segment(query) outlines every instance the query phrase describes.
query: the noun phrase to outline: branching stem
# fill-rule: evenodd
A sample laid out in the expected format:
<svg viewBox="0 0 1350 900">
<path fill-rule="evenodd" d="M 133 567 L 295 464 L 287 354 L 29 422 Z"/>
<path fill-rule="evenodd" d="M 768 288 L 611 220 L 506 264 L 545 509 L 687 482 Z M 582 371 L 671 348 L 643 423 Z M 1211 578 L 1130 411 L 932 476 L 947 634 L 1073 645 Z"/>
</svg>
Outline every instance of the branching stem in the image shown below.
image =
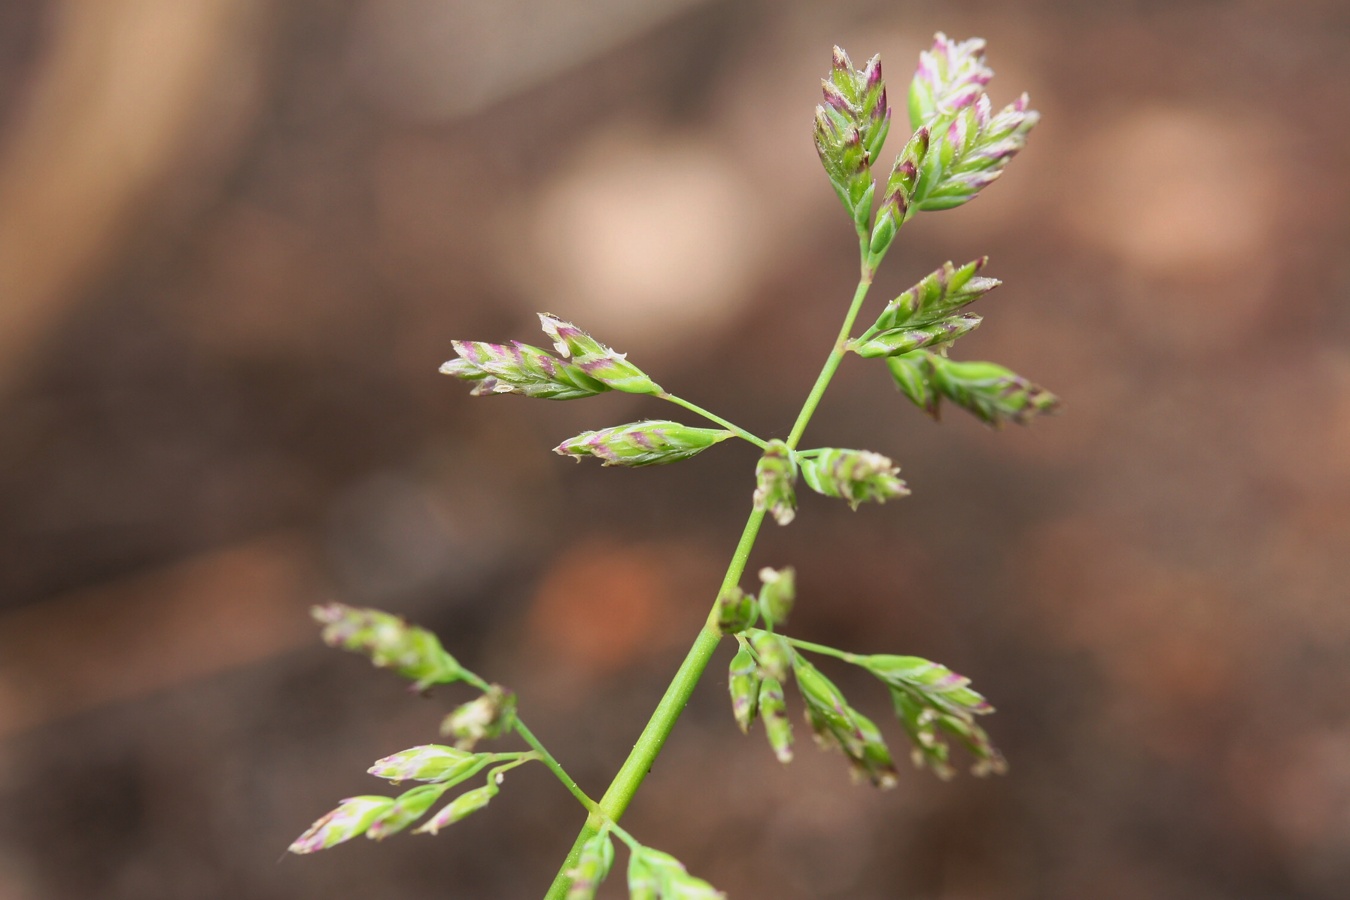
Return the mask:
<svg viewBox="0 0 1350 900">
<path fill-rule="evenodd" d="M 717 623 L 717 607 L 715 602 L 707 619 L 645 728 L 599 803 L 599 808 L 589 816 L 545 896 L 545 900 L 564 900 L 571 883 L 570 871 L 575 867 L 581 849 L 607 822 L 616 825 L 641 785 L 703 674 L 722 636 Z M 786 441 L 789 449 L 795 449 L 845 354 L 845 344 L 870 287 L 875 269 L 864 242 L 861 249 L 862 273 L 852 301 L 832 350 L 799 413 Z M 766 510 L 752 510 L 727 570 L 718 595 L 739 583 L 747 564 L 765 515 Z M 672 395 L 663 395 L 664 399 L 671 400 L 740 433 L 739 429 Z M 742 433 L 746 439 L 763 447 L 764 442 Z"/>
<path fill-rule="evenodd" d="M 534 753 L 518 754 L 518 758 L 490 770 L 488 774 L 489 780 L 496 780 L 506 772 L 523 764 L 533 761 L 539 757 Z"/>
<path fill-rule="evenodd" d="M 555 758 L 518 717 L 513 728 L 530 747 L 541 761 L 589 812 L 595 812 L 598 808 L 598 804 L 583 791 Z"/>
<path fill-rule="evenodd" d="M 803 650 L 833 657 L 852 664 L 858 664 L 862 658 L 858 655 L 815 643 L 785 636 L 789 643 L 795 647 Z"/>
<path fill-rule="evenodd" d="M 689 410 L 731 431 L 744 440 L 762 449 L 767 448 L 767 442 L 731 422 L 680 397 L 666 392 L 662 392 L 656 396 Z"/>
<path fill-rule="evenodd" d="M 514 731 L 531 747 L 534 757 L 544 764 L 587 810 L 593 812 L 598 808 L 596 802 L 587 795 L 518 716 L 513 727 Z M 461 669 L 460 679 L 483 692 L 487 692 L 491 686 L 486 680 L 466 669 Z"/>
</svg>

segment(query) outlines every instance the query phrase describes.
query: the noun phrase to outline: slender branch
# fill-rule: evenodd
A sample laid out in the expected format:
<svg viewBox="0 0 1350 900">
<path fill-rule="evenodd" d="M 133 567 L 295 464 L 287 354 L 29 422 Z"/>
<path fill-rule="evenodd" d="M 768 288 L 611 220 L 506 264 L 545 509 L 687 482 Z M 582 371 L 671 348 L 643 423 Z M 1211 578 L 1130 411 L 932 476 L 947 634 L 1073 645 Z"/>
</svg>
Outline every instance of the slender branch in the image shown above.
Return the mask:
<svg viewBox="0 0 1350 900">
<path fill-rule="evenodd" d="M 535 755 L 558 779 L 588 811 L 596 811 L 597 803 L 587 795 L 521 719 L 517 716 L 513 728 L 516 732 L 532 749 Z M 487 692 L 491 686 L 485 679 L 466 669 L 461 669 L 461 680 L 482 691 Z"/>
<path fill-rule="evenodd" d="M 515 722 L 514 729 L 533 750 L 539 759 L 589 812 L 595 812 L 599 806 L 577 784 L 556 759 L 518 717 Z"/>
<path fill-rule="evenodd" d="M 534 753 L 519 754 L 519 758 L 490 770 L 488 776 L 490 780 L 494 779 L 505 773 L 505 772 L 538 758 Z"/>
<path fill-rule="evenodd" d="M 830 647 L 799 639 L 783 636 L 791 645 L 800 649 L 837 658 L 846 662 L 857 664 L 860 658 L 857 654 L 843 651 Z"/>
<path fill-rule="evenodd" d="M 655 395 L 660 399 L 664 399 L 691 411 L 731 431 L 742 439 L 763 449 L 767 447 L 767 442 L 731 422 L 680 397 L 666 392 Z"/>
<path fill-rule="evenodd" d="M 861 344 L 869 340 L 882 330 L 875 323 L 868 327 L 865 331 L 850 342 L 854 344 Z"/>
<path fill-rule="evenodd" d="M 460 680 L 483 692 L 487 692 L 491 686 L 487 681 L 474 673 L 461 667 L 457 678 L 443 683 L 453 683 L 453 680 Z"/>
<path fill-rule="evenodd" d="M 603 827 L 611 831 L 621 839 L 632 850 L 640 849 L 643 845 L 638 841 L 628 832 L 616 823 L 609 820 Z"/>
</svg>

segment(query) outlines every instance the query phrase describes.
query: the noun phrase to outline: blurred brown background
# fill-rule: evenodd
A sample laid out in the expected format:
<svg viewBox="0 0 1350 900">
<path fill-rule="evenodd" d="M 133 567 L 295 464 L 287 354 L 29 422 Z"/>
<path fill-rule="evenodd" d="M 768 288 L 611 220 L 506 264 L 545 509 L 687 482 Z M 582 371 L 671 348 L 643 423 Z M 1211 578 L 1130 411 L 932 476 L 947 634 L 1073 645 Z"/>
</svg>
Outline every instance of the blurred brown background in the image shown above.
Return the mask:
<svg viewBox="0 0 1350 900">
<path fill-rule="evenodd" d="M 816 161 L 809 126 L 832 44 L 884 56 L 898 115 L 916 55 L 935 31 L 988 37 L 997 104 L 1026 88 L 1045 118 L 1007 176 L 969 207 L 916 219 L 893 251 L 873 296 L 885 300 L 943 261 L 991 254 L 989 273 L 1006 280 L 956 355 L 999 360 L 1063 395 L 1063 416 L 995 434 L 957 413 L 934 426 L 896 394 L 880 366 L 846 361 L 807 441 L 882 450 L 903 464 L 913 498 L 856 512 L 811 495 L 791 528 L 766 527 L 752 565 L 795 563 L 803 593 L 793 631 L 855 650 L 923 653 L 969 674 L 1001 711 L 987 723 L 1013 764 L 1005 779 L 942 782 L 912 771 L 888 794 L 849 785 L 842 761 L 801 742 L 797 762 L 781 770 L 759 736 L 741 737 L 726 709 L 723 649 L 627 819 L 630 828 L 738 898 L 1345 898 L 1350 885 L 1350 197 L 1350 7 L 1343 2 L 782 2 L 443 0 L 6 0 L 0 27 L 0 898 L 527 898 L 541 895 L 582 816 L 544 769 L 515 772 L 491 808 L 436 838 L 406 836 L 276 863 L 288 841 L 339 798 L 382 788 L 363 771 L 378 756 L 428 740 L 458 691 L 412 699 L 397 679 L 318 645 L 306 608 L 325 599 L 386 607 L 437 629 L 466 664 L 519 690 L 526 718 L 591 792 L 603 790 L 701 621 L 748 508 L 754 450 L 735 443 L 668 470 L 618 471 L 567 463 L 547 451 L 576 431 L 677 411 L 626 395 L 563 405 L 478 397 L 435 372 L 454 338 L 541 340 L 532 312 L 555 311 L 623 350 L 664 385 L 767 436 L 783 434 L 820 363 L 855 282 L 854 238 Z M 884 694 L 846 670 L 827 667 L 861 707 L 887 720 Z"/>
</svg>

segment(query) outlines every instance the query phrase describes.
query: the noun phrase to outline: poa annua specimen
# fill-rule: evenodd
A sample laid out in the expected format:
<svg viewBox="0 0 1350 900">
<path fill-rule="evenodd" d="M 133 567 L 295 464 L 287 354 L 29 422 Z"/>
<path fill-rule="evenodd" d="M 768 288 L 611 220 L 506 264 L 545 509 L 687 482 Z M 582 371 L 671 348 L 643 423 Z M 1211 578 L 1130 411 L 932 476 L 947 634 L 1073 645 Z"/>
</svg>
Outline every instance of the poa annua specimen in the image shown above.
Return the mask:
<svg viewBox="0 0 1350 900">
<path fill-rule="evenodd" d="M 413 681 L 415 690 L 461 681 L 480 694 L 447 715 L 440 730 L 452 743 L 417 746 L 377 761 L 368 772 L 393 783 L 419 783 L 396 796 L 372 795 L 345 799 L 290 845 L 292 853 L 311 853 L 362 835 L 379 840 L 406 829 L 433 834 L 483 808 L 498 794 L 510 769 L 536 761 L 550 769 L 585 809 L 585 822 L 545 900 L 590 900 L 615 863 L 615 837 L 628 848 L 627 883 L 633 900 L 692 900 L 724 896 L 670 855 L 641 842 L 618 824 L 721 641 L 729 636 L 739 645 L 728 672 L 732 716 L 743 732 L 760 719 L 773 755 L 786 764 L 793 755 L 793 727 L 785 711 L 785 690 L 795 684 L 817 743 L 841 751 L 856 777 L 879 787 L 893 786 L 899 775 L 879 726 L 858 711 L 808 657 L 825 655 L 866 670 L 888 691 L 915 765 L 950 777 L 952 743 L 968 752 L 977 775 L 1005 770 L 1004 760 L 976 719 L 993 709 L 965 678 L 934 662 L 911 656 L 854 654 L 792 636 L 784 630 L 796 597 L 794 569 L 761 569 L 754 593 L 742 588 L 744 570 L 766 515 L 782 527 L 794 520 L 798 485 L 856 506 L 903 497 L 909 492 L 891 459 L 877 452 L 829 447 L 799 449 L 799 442 L 840 363 L 848 353 L 883 362 L 900 393 L 936 419 L 944 400 L 996 427 L 1008 421 L 1022 424 L 1057 407 L 1056 397 L 998 364 L 951 359 L 952 344 L 982 322 L 965 309 L 1000 283 L 982 274 L 985 258 L 957 266 L 948 261 L 887 304 L 872 325 L 853 333 L 875 273 L 904 223 L 918 213 L 958 208 L 999 177 L 1038 120 L 1025 94 L 995 113 L 985 89 L 991 78 L 981 38 L 953 42 L 941 33 L 921 56 L 907 96 L 911 135 L 879 188 L 875 168 L 892 121 L 878 56 L 859 69 L 836 47 L 813 125 L 817 152 L 859 238 L 861 276 L 837 338 L 786 439 L 765 440 L 663 389 L 636 365 L 574 325 L 546 313 L 539 318 L 555 352 L 529 345 L 458 341 L 442 372 L 472 383 L 473 395 L 514 394 L 553 400 L 579 399 L 612 390 L 648 395 L 706 419 L 718 427 L 697 427 L 670 420 L 647 420 L 581 433 L 555 448 L 562 456 L 598 458 L 606 467 L 677 463 L 734 436 L 760 448 L 749 517 L 709 616 L 624 764 L 599 800 L 587 795 L 526 725 L 511 691 L 463 668 L 431 633 L 384 612 L 332 604 L 315 609 L 326 643 L 359 653 Z M 507 752 L 480 751 L 481 742 L 515 733 L 531 749 Z"/>
</svg>

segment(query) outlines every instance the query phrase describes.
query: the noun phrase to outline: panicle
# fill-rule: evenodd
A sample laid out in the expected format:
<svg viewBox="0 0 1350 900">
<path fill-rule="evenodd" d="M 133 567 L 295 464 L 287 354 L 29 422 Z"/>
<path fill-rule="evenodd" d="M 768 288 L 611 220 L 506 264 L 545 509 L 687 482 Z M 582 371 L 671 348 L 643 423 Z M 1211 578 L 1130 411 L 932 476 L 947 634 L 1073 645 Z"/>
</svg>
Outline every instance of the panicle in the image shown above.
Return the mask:
<svg viewBox="0 0 1350 900">
<path fill-rule="evenodd" d="M 983 320 L 980 316 L 972 314 L 958 314 L 932 322 L 896 328 L 883 331 L 866 340 L 850 342 L 848 349 L 865 358 L 888 357 L 902 355 L 924 348 L 949 346 L 962 336 L 977 328 Z"/>
<path fill-rule="evenodd" d="M 766 567 L 760 570 L 759 577 L 763 585 L 759 595 L 759 606 L 765 621 L 775 627 L 785 623 L 792 610 L 795 600 L 795 570 L 791 567 L 786 567 L 780 570 Z"/>
<path fill-rule="evenodd" d="M 754 625 L 759 616 L 759 602 L 752 596 L 748 595 L 738 587 L 734 586 L 719 596 L 717 601 L 719 629 L 725 634 L 736 634 Z"/>
<path fill-rule="evenodd" d="M 970 411 L 988 424 L 997 426 L 1006 421 L 1024 425 L 1037 415 L 1053 412 L 1059 407 L 1059 399 L 1052 393 L 1003 367 L 989 362 L 956 362 L 938 357 L 934 362 L 934 378 L 937 389 L 954 402 Z"/>
<path fill-rule="evenodd" d="M 817 150 L 830 181 L 860 233 L 864 234 L 868 226 L 875 187 L 870 174 L 873 163 L 883 144 L 890 127 L 891 116 L 879 57 L 874 56 L 861 70 L 855 68 L 842 48 L 835 47 L 830 75 L 822 81 L 823 103 L 816 108 L 814 134 Z"/>
<path fill-rule="evenodd" d="M 994 709 L 983 696 L 969 688 L 969 680 L 944 666 L 919 657 L 888 655 L 874 655 L 860 658 L 856 661 L 884 683 L 890 691 L 896 712 L 913 745 L 912 757 L 916 766 L 928 766 L 943 779 L 951 776 L 950 749 L 946 737 L 953 737 L 971 753 L 975 760 L 972 770 L 977 775 L 1006 772 L 1006 763 L 983 729 L 975 723 L 974 716 L 992 713 Z"/>
<path fill-rule="evenodd" d="M 609 390 L 609 386 L 588 375 L 578 367 L 555 358 L 542 349 L 517 341 L 507 344 L 467 341 L 453 341 L 452 346 L 458 357 L 443 364 L 440 369 L 441 373 L 475 383 L 471 393 L 476 396 L 511 393 L 542 399 L 563 400 L 592 396 Z"/>
<path fill-rule="evenodd" d="M 808 719 L 821 746 L 839 748 L 848 757 L 854 775 L 882 788 L 892 788 L 898 780 L 890 752 L 875 724 L 849 704 L 840 690 L 814 666 L 798 654 L 794 662 L 794 675 L 806 705 Z"/>
<path fill-rule="evenodd" d="M 939 419 L 941 396 L 934 385 L 932 377 L 932 366 L 929 360 L 929 355 L 923 352 L 911 353 L 887 358 L 886 363 L 897 388 L 913 403 L 935 420 Z"/>
<path fill-rule="evenodd" d="M 759 663 L 760 670 L 763 677 L 776 679 L 781 682 L 786 680 L 791 672 L 796 653 L 784 637 L 761 629 L 751 629 L 746 633 L 752 649 Z"/>
<path fill-rule="evenodd" d="M 921 53 L 918 66 L 911 82 L 908 101 L 911 126 L 917 129 L 939 112 L 951 112 L 968 106 L 981 95 L 994 73 L 986 64 L 985 57 L 986 42 L 981 38 L 973 38 L 963 41 L 952 41 L 943 32 L 938 32 L 930 49 Z"/>
<path fill-rule="evenodd" d="M 754 507 L 759 510 L 767 510 L 779 525 L 788 525 L 795 516 L 797 502 L 794 487 L 798 474 L 798 466 L 785 442 L 776 439 L 769 442 L 756 467 L 756 487 L 753 497 Z"/>
<path fill-rule="evenodd" d="M 1061 402 L 1053 393 L 1003 367 L 991 362 L 958 362 L 925 350 L 889 358 L 885 360 L 898 388 L 913 402 L 934 417 L 938 418 L 940 399 L 945 398 L 975 415 L 987 424 L 997 428 L 1009 421 L 1024 426 L 1037 416 L 1056 412 Z"/>
<path fill-rule="evenodd" d="M 616 352 L 573 325 L 547 313 L 539 313 L 542 331 L 552 338 L 558 353 L 587 375 L 610 388 L 628 393 L 651 394 L 661 393 L 661 388 L 636 366 L 626 360 L 626 356 Z"/>
<path fill-rule="evenodd" d="M 982 93 L 971 105 L 952 113 L 943 114 L 929 123 L 930 133 L 929 146 L 918 168 L 919 176 L 909 200 L 918 209 L 932 211 L 954 208 L 964 204 L 999 177 L 1013 157 L 1025 147 L 1028 133 L 1039 122 L 1039 113 L 1029 108 L 1029 97 L 1025 94 L 993 116 L 988 96 Z"/>
<path fill-rule="evenodd" d="M 433 684 L 454 682 L 461 679 L 464 673 L 456 660 L 442 648 L 436 636 L 427 630 L 410 625 L 402 618 L 377 610 L 349 607 L 338 602 L 312 607 L 311 616 L 323 625 L 322 638 L 328 645 L 367 655 L 376 667 L 391 668 L 402 676 L 415 680 L 415 689 L 422 690 Z"/>
<path fill-rule="evenodd" d="M 940 321 L 977 300 L 1001 284 L 1000 280 L 976 275 L 988 261 L 986 256 L 957 267 L 948 261 L 890 302 L 876 322 L 876 327 L 880 330 L 917 326 Z"/>
<path fill-rule="evenodd" d="M 820 451 L 818 455 L 802 459 L 802 477 L 811 488 L 821 494 L 846 499 L 854 510 L 861 502 L 872 501 L 883 503 L 889 499 L 908 495 L 909 491 L 904 482 L 896 476 L 900 469 L 888 458 L 875 452 L 832 448 Z"/>
<path fill-rule="evenodd" d="M 921 168 L 926 162 L 931 141 L 931 133 L 929 127 L 921 127 L 912 136 L 897 157 L 887 180 L 885 189 L 869 242 L 869 252 L 871 257 L 879 261 L 889 247 L 899 228 L 919 209 L 915 204 L 915 196 L 920 184 Z"/>
<path fill-rule="evenodd" d="M 441 745 L 431 744 L 416 746 L 378 760 L 367 772 L 396 783 L 406 780 L 433 782 L 448 782 L 462 775 L 466 777 L 478 768 L 484 760 L 478 755 L 458 748 Z"/>
<path fill-rule="evenodd" d="M 567 440 L 554 449 L 556 453 L 578 459 L 589 456 L 601 459 L 604 466 L 621 466 L 632 467 L 667 464 L 684 460 L 732 436 L 732 432 L 722 429 L 699 428 L 667 420 L 649 420 L 593 431 L 587 431 Z"/>
<path fill-rule="evenodd" d="M 733 715 L 743 733 L 747 733 L 758 713 L 758 700 L 762 680 L 757 662 L 748 647 L 742 645 L 731 661 L 728 672 L 729 691 L 732 703 Z"/>
<path fill-rule="evenodd" d="M 456 749 L 471 750 L 480 740 L 497 738 L 513 729 L 516 719 L 516 695 L 500 685 L 495 684 L 476 699 L 463 704 L 446 716 L 441 725 L 441 734 L 455 738 Z"/>
<path fill-rule="evenodd" d="M 319 819 L 288 847 L 288 851 L 297 854 L 308 854 L 342 843 L 364 833 L 379 817 L 393 808 L 395 802 L 393 798 L 381 796 L 358 796 L 341 801 L 340 805 Z"/>
<path fill-rule="evenodd" d="M 786 714 L 786 704 L 783 686 L 777 678 L 765 677 L 761 683 L 758 698 L 758 711 L 763 720 L 767 739 L 777 759 L 785 764 L 791 761 L 793 754 L 792 749 L 793 735 L 791 723 Z"/>
</svg>

